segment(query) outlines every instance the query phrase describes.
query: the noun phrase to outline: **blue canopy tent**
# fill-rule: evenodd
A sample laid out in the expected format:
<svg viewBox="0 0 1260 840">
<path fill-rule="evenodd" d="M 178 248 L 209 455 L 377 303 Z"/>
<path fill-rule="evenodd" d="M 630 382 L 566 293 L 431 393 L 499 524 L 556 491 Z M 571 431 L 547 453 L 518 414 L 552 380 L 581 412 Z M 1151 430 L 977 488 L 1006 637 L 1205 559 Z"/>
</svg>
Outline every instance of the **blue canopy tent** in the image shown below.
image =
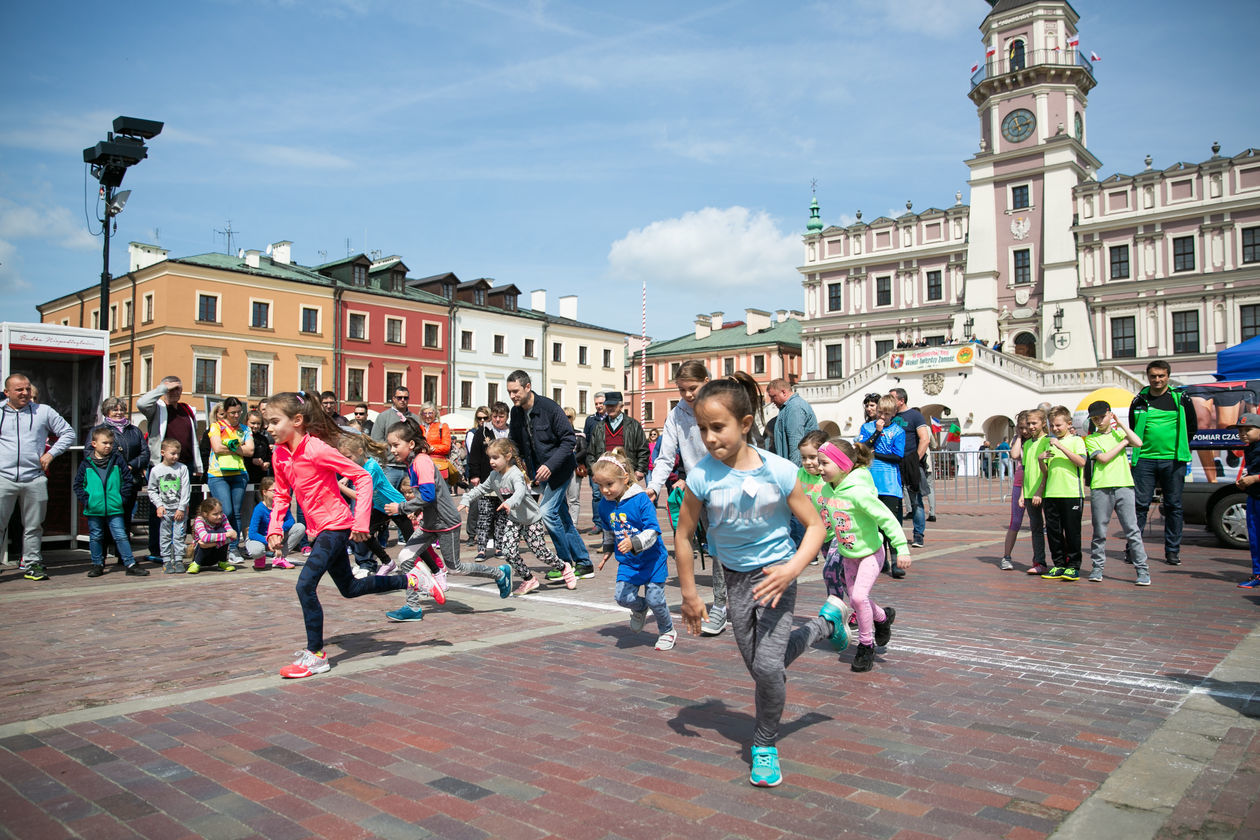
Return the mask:
<svg viewBox="0 0 1260 840">
<path fill-rule="evenodd" d="M 1219 381 L 1234 381 L 1260 379 L 1260 336 L 1256 336 L 1217 354 L 1217 370 L 1214 376 Z"/>
</svg>

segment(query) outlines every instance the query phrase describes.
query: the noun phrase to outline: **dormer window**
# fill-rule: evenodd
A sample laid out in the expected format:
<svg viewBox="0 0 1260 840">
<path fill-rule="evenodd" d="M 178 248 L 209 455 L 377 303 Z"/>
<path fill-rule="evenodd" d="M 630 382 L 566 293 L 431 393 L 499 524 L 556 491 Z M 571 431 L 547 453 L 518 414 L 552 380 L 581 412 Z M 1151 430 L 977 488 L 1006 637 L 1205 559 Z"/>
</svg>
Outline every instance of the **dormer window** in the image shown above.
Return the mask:
<svg viewBox="0 0 1260 840">
<path fill-rule="evenodd" d="M 352 268 L 352 281 L 355 286 L 366 287 L 367 277 L 367 266 L 355 264 Z"/>
<path fill-rule="evenodd" d="M 404 273 L 400 271 L 393 271 L 390 276 L 390 286 L 392 292 L 399 293 L 403 291 L 405 279 Z"/>
<path fill-rule="evenodd" d="M 473 295 L 473 302 L 478 305 L 486 305 L 486 294 L 484 289 L 475 289 Z"/>
<path fill-rule="evenodd" d="M 442 284 L 442 295 L 446 300 L 454 300 L 454 288 L 452 284 Z"/>
<path fill-rule="evenodd" d="M 507 294 L 504 297 L 504 308 L 509 311 L 517 311 L 517 295 Z"/>
</svg>

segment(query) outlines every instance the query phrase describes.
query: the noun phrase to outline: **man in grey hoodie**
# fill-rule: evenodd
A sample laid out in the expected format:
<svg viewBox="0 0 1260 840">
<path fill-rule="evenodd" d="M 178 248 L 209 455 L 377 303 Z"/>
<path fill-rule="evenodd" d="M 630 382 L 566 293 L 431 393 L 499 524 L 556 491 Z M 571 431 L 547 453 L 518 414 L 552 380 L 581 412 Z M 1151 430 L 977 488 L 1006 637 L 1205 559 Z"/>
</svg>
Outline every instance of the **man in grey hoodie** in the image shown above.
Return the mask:
<svg viewBox="0 0 1260 840">
<path fill-rule="evenodd" d="M 45 581 L 48 577 L 43 565 L 41 545 L 48 495 L 46 470 L 54 459 L 75 443 L 75 434 L 71 426 L 51 407 L 33 402 L 30 380 L 24 374 L 12 373 L 6 377 L 3 389 L 8 402 L 0 407 L 0 549 L 6 545 L 8 524 L 16 502 L 21 502 L 24 535 L 22 561 L 25 579 Z M 57 438 L 50 448 L 46 443 L 52 435 Z"/>
</svg>

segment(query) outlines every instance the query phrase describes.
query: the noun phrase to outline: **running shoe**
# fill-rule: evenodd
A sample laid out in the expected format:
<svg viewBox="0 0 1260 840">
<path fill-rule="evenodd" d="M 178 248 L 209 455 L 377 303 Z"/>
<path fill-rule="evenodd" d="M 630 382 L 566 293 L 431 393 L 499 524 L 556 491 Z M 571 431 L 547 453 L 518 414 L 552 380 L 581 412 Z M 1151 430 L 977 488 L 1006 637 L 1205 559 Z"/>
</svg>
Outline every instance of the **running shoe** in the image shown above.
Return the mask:
<svg viewBox="0 0 1260 840">
<path fill-rule="evenodd" d="M 819 615 L 830 623 L 832 630 L 828 637 L 831 644 L 836 651 L 843 651 L 849 646 L 851 639 L 848 621 L 853 609 L 836 595 L 830 595 L 821 607 Z M 711 619 L 715 613 L 710 612 Z"/>
<path fill-rule="evenodd" d="M 174 574 L 175 572 L 174 561 L 168 561 L 164 563 L 163 570 L 165 574 Z"/>
<path fill-rule="evenodd" d="M 297 567 L 285 558 L 279 557 L 274 560 L 272 566 L 279 569 L 292 569 Z"/>
<path fill-rule="evenodd" d="M 105 572 L 103 565 L 93 565 L 86 574 L 87 577 L 92 578 L 103 576 Z"/>
<path fill-rule="evenodd" d="M 1077 582 L 1079 579 L 1079 570 L 1074 568 L 1065 568 L 1060 579 L 1066 582 Z"/>
<path fill-rule="evenodd" d="M 777 748 L 773 746 L 762 747 L 752 746 L 751 751 L 752 765 L 749 780 L 752 785 L 762 787 L 772 787 L 780 785 L 783 780 L 778 757 Z"/>
<path fill-rule="evenodd" d="M 437 585 L 444 593 L 449 588 L 447 582 L 447 569 L 444 567 L 438 569 L 434 576 Z"/>
<path fill-rule="evenodd" d="M 380 567 L 375 574 L 378 576 L 386 576 L 394 574 L 397 568 L 397 560 L 391 560 L 390 562 Z"/>
<path fill-rule="evenodd" d="M 896 612 L 895 608 L 891 607 L 884 607 L 886 618 L 883 622 L 874 621 L 874 637 L 875 645 L 881 647 L 885 646 L 889 643 L 891 635 L 891 627 L 895 620 Z"/>
<path fill-rule="evenodd" d="M 574 565 L 574 573 L 578 579 L 589 579 L 594 578 L 596 573 L 593 564 L 589 563 L 579 563 Z"/>
<path fill-rule="evenodd" d="M 417 607 L 403 606 L 401 608 L 387 612 L 386 615 L 390 621 L 399 622 L 414 622 L 423 620 L 423 612 L 421 608 Z"/>
<path fill-rule="evenodd" d="M 635 632 L 639 632 L 643 630 L 646 622 L 647 614 L 647 610 L 637 611 L 632 610 L 630 614 L 630 628 Z"/>
<path fill-rule="evenodd" d="M 1011 558 L 1008 556 L 1002 558 L 999 565 L 999 570 L 1013 570 L 1014 568 Z"/>
<path fill-rule="evenodd" d="M 727 624 L 726 609 L 724 606 L 720 607 L 715 606 L 714 608 L 708 611 L 708 618 L 701 623 L 701 635 L 716 636 L 721 634 L 726 628 Z"/>
<path fill-rule="evenodd" d="M 1260 588 L 1260 575 L 1253 575 L 1252 577 L 1238 584 L 1238 588 Z"/>
<path fill-rule="evenodd" d="M 177 574 L 183 574 L 187 572 L 187 569 L 181 559 L 174 561 L 174 572 Z"/>
<path fill-rule="evenodd" d="M 201 566 L 195 561 L 191 561 L 188 565 L 186 570 L 187 574 L 198 574 L 201 570 Z"/>
<path fill-rule="evenodd" d="M 1047 572 L 1047 567 L 1042 564 L 1034 564 L 1027 572 L 1028 575 L 1042 575 Z"/>
<path fill-rule="evenodd" d="M 1138 573 L 1135 583 L 1138 586 L 1151 586 L 1151 579 L 1148 571 L 1144 570 Z M 1254 585 L 1260 585 L 1259 583 Z"/>
<path fill-rule="evenodd" d="M 562 577 L 565 587 L 570 590 L 575 589 L 577 584 L 577 577 L 571 564 L 565 563 L 562 570 Z"/>
<path fill-rule="evenodd" d="M 233 572 L 237 569 L 231 562 L 227 561 L 221 561 L 216 565 L 221 571 L 228 572 Z"/>
<path fill-rule="evenodd" d="M 22 576 L 26 579 L 34 581 L 41 581 L 48 580 L 49 577 L 43 565 L 37 562 L 32 562 L 27 565 Z"/>
<path fill-rule="evenodd" d="M 124 574 L 128 576 L 149 576 L 150 572 L 138 563 L 133 561 L 133 563 L 126 567 Z"/>
<path fill-rule="evenodd" d="M 1089 582 L 1102 582 L 1104 578 L 1102 568 L 1095 567 L 1091 571 L 1088 578 Z"/>
<path fill-rule="evenodd" d="M 414 570 L 407 575 L 408 589 L 423 592 L 429 594 L 439 606 L 446 602 L 445 593 L 438 587 L 431 573 L 422 564 L 416 566 Z"/>
<path fill-rule="evenodd" d="M 1064 578 L 1067 570 L 1063 567 L 1054 566 L 1040 576 L 1044 579 L 1053 580 L 1060 580 Z"/>
<path fill-rule="evenodd" d="M 875 650 L 874 645 L 868 645 L 859 643 L 851 666 L 851 671 L 856 672 L 863 672 L 870 671 L 873 667 Z"/>
<path fill-rule="evenodd" d="M 675 647 L 677 639 L 677 631 L 671 630 L 660 635 L 655 645 L 654 649 L 658 651 L 668 651 Z"/>
<path fill-rule="evenodd" d="M 512 571 L 509 565 L 499 565 L 498 569 L 502 572 L 502 576 L 496 581 L 499 591 L 500 597 L 505 599 L 511 596 L 512 592 Z"/>
<path fill-rule="evenodd" d="M 294 653 L 298 657 L 292 664 L 284 666 L 280 671 L 281 678 L 296 679 L 307 677 L 330 670 L 330 665 L 324 652 L 317 654 L 304 650 Z"/>
<path fill-rule="evenodd" d="M 563 571 L 559 569 L 549 569 L 545 574 L 545 581 L 549 584 L 559 583 L 563 581 Z"/>
<path fill-rule="evenodd" d="M 514 594 L 519 597 L 535 591 L 540 588 L 541 585 L 537 577 L 532 577 L 528 579 L 522 580 L 515 590 Z"/>
</svg>

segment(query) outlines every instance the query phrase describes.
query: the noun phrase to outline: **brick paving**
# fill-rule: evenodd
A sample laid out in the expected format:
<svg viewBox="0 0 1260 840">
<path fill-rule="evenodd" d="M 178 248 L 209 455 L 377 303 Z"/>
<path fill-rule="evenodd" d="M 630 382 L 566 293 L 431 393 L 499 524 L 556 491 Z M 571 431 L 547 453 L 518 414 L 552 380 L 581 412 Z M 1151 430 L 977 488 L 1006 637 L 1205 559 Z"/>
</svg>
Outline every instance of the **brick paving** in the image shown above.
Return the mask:
<svg viewBox="0 0 1260 840">
<path fill-rule="evenodd" d="M 874 596 L 899 609 L 892 642 L 869 674 L 852 674 L 850 656 L 819 645 L 792 665 L 780 747 L 787 783 L 771 791 L 747 785 L 753 689 L 729 633 L 712 640 L 684 636 L 671 653 L 653 651 L 654 633 L 633 634 L 612 600 L 612 567 L 577 588 L 502 601 L 491 583 L 466 578 L 420 623 L 390 624 L 382 613 L 401 604 L 401 594 L 342 600 L 330 586 L 323 593 L 332 672 L 306 681 L 284 682 L 274 675 L 304 640 L 291 571 L 85 579 L 86 552 L 53 561 L 49 583 L 24 582 L 10 567 L 0 573 L 0 837 L 308 838 L 752 838 L 856 836 L 878 838 L 1047 838 L 1148 740 L 1256 626 L 1257 594 L 1234 588 L 1249 564 L 1245 553 L 1222 551 L 1208 536 L 1190 533 L 1180 568 L 1156 563 L 1152 588 L 1133 587 L 1131 571 L 1113 551 L 1104 583 L 1061 584 L 997 570 L 1004 518 L 996 506 L 971 512 L 944 506 L 906 580 L 879 579 Z M 1166 838 L 1260 836 L 1258 706 L 1254 681 L 1218 693 L 1242 713 L 1159 832 Z M 803 576 L 798 601 L 804 617 L 824 598 L 818 566 Z"/>
</svg>

